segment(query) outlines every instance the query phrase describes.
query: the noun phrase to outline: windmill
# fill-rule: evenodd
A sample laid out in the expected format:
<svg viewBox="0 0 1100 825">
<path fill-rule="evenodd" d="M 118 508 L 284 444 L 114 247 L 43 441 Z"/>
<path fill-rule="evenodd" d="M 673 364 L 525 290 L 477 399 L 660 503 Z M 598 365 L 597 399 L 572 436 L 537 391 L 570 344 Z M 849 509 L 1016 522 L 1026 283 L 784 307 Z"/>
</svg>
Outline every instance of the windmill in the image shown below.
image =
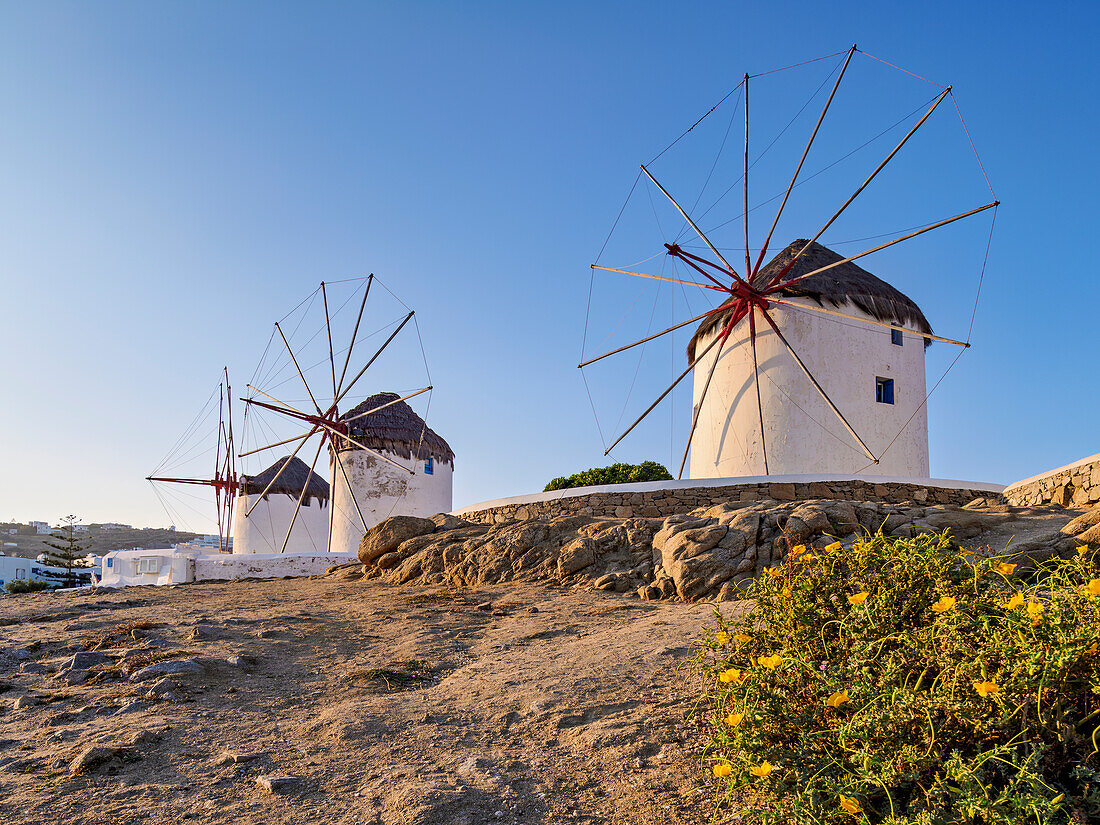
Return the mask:
<svg viewBox="0 0 1100 825">
<path fill-rule="evenodd" d="M 607 239 L 611 240 L 639 182 L 649 189 L 655 219 L 658 215 L 653 196 L 670 204 L 687 234 L 698 239 L 703 247 L 692 252 L 681 238 L 664 239 L 657 254 L 642 258 L 658 245 L 642 237 L 642 246 L 628 249 L 640 264 L 611 267 L 593 262 L 591 271 L 626 275 L 700 291 L 717 298 L 715 306 L 665 328 L 581 361 L 581 370 L 694 324 L 700 325 L 689 347 L 688 365 L 605 449 L 606 456 L 643 422 L 690 373 L 695 377 L 693 412 L 678 471 L 681 478 L 689 456 L 712 448 L 724 434 L 697 440 L 701 419 L 717 415 L 712 395 L 716 374 L 730 373 L 731 344 L 745 345 L 744 368 L 734 410 L 719 422 L 723 427 L 737 426 L 750 433 L 752 443 L 738 446 L 746 458 L 737 464 L 768 476 L 775 471 L 775 455 L 769 462 L 769 449 L 780 453 L 793 434 L 779 421 L 765 421 L 772 406 L 762 398 L 762 377 L 775 384 L 765 370 L 758 339 L 766 335 L 773 346 L 766 363 L 772 373 L 781 370 L 776 352 L 781 352 L 813 394 L 817 405 L 842 427 L 847 448 L 861 452 L 864 469 L 881 465 L 908 425 L 922 412 L 926 401 L 923 360 L 920 365 L 920 391 L 909 395 L 913 413 L 890 439 L 887 434 L 871 440 L 849 405 L 837 400 L 835 384 L 820 374 L 823 356 L 815 366 L 789 328 L 792 318 L 814 315 L 858 329 L 879 329 L 897 344 L 908 337 L 968 348 L 970 332 L 963 341 L 936 335 L 910 300 L 854 263 L 867 256 L 991 210 L 995 220 L 997 199 L 906 230 L 853 255 L 838 255 L 818 243 L 932 117 L 947 98 L 954 102 L 951 86 L 941 87 L 916 122 L 813 233 L 796 241 L 766 265 L 767 254 L 794 188 L 834 166 L 799 178 L 855 55 L 886 63 L 854 47 L 818 60 L 839 57 L 835 80 L 784 190 L 772 199 L 780 203 L 759 247 L 752 247 L 750 237 L 750 195 L 749 74 L 715 106 L 649 163 L 643 165 Z M 741 182 L 741 213 L 716 228 L 740 223 L 742 261 L 732 262 L 731 248 L 712 239 L 714 230 L 702 228 L 694 207 L 687 207 L 654 175 L 653 163 L 698 126 L 736 92 L 743 101 L 744 145 L 740 158 L 740 176 L 704 214 Z M 831 294 L 821 285 L 827 280 L 858 280 L 874 294 L 855 296 L 859 311 L 844 305 L 852 293 Z M 893 405 L 893 378 L 882 377 L 877 403 L 884 403 L 886 389 Z M 779 387 L 787 407 L 800 406 L 790 393 Z M 643 271 L 641 264 L 661 260 L 660 271 Z M 705 192 L 719 163 L 717 157 L 702 188 Z M 751 403 L 754 421 L 748 422 L 745 413 Z M 888 311 L 882 307 L 887 300 L 895 305 Z M 805 417 L 822 425 L 810 412 Z M 927 465 L 927 434 L 923 446 Z M 863 297 L 874 309 L 861 305 Z"/>
<path fill-rule="evenodd" d="M 213 489 L 219 542 L 219 552 L 228 553 L 232 547 L 230 539 L 236 499 L 238 492 L 237 458 L 234 441 L 232 407 L 232 393 L 227 368 L 223 368 L 224 381 L 216 387 L 218 421 L 213 433 L 203 433 L 203 425 L 213 412 L 212 395 L 188 428 L 150 476 L 146 477 L 170 517 L 181 522 L 165 495 L 172 497 L 165 488 L 157 488 L 161 484 L 189 487 L 198 486 Z M 195 474 L 190 477 L 161 475 L 166 472 L 192 463 L 194 456 L 205 452 L 207 441 L 212 434 L 215 440 L 213 472 L 208 475 Z M 176 504 L 195 509 L 176 498 Z M 195 444 L 196 434 L 201 440 Z"/>
<path fill-rule="evenodd" d="M 382 369 L 381 360 L 405 331 L 406 339 L 413 330 L 420 339 L 413 312 L 373 275 L 334 283 L 343 295 L 330 306 L 334 284 L 322 282 L 297 308 L 275 324 L 268 347 L 248 388 L 246 419 L 256 426 L 256 436 L 266 433 L 269 442 L 240 452 L 241 459 L 294 444 L 292 452 L 265 475 L 267 484 L 250 499 L 249 507 L 238 518 L 247 518 L 290 469 L 301 463 L 297 455 L 313 455 L 304 478 L 312 477 L 327 444 L 330 453 L 328 530 L 324 541 L 326 550 L 333 550 L 334 519 L 354 521 L 360 534 L 370 526 L 341 452 L 347 449 L 360 450 L 399 476 L 402 495 L 418 473 L 415 456 L 410 465 L 354 436 L 356 422 L 420 397 L 430 399 L 432 388 L 426 364 L 423 360 L 424 385 L 386 398 L 367 409 L 350 409 L 370 394 L 359 385 L 369 371 Z M 400 305 L 396 318 L 383 307 L 380 325 L 364 326 L 373 286 L 379 288 L 393 309 Z M 303 483 L 284 533 L 273 552 L 285 552 L 310 487 Z M 410 358 L 403 358 L 376 376 L 375 381 L 408 381 Z M 334 327 L 351 325 L 344 339 Z M 373 337 L 384 338 L 379 345 L 362 346 Z M 285 394 L 305 392 L 298 400 Z M 349 312 L 357 307 L 353 326 Z M 351 507 L 342 506 L 344 492 Z M 337 340 L 347 340 L 344 346 L 336 346 Z M 418 355 L 424 360 L 422 343 Z"/>
</svg>

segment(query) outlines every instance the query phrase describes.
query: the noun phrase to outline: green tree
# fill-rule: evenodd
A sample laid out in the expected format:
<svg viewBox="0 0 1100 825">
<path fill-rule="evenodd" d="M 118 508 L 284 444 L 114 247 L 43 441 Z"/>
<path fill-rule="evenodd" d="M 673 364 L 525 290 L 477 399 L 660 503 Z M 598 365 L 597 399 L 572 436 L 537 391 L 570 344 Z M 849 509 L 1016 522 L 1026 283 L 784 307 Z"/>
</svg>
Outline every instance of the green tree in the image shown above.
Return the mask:
<svg viewBox="0 0 1100 825">
<path fill-rule="evenodd" d="M 61 518 L 61 525 L 51 536 L 56 542 L 45 541 L 46 546 L 54 549 L 45 551 L 46 564 L 66 568 L 66 587 L 76 587 L 78 576 L 72 572 L 76 562 L 82 558 L 86 549 L 75 536 L 75 529 L 78 518 L 74 515 L 69 515 Z"/>
</svg>

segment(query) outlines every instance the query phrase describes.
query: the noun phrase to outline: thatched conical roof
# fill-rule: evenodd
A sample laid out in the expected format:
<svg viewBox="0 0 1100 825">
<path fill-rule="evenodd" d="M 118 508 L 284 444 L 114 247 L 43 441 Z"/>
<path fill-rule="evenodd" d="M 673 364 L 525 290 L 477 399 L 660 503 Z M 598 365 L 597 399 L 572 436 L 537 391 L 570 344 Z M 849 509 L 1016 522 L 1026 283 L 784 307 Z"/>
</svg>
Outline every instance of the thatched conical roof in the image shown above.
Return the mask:
<svg viewBox="0 0 1100 825">
<path fill-rule="evenodd" d="M 311 473 L 309 467 L 296 456 L 288 456 L 278 460 L 268 468 L 257 474 L 249 476 L 242 476 L 241 489 L 242 494 L 256 495 L 263 493 L 267 486 L 288 460 L 290 464 L 278 477 L 268 494 L 278 493 L 292 496 L 296 498 L 302 494 L 303 487 L 306 487 L 306 496 L 326 501 L 329 499 L 329 484 L 321 477 L 315 473 Z"/>
<path fill-rule="evenodd" d="M 350 437 L 370 448 L 408 459 L 415 455 L 420 460 L 430 458 L 453 465 L 454 453 L 445 440 L 431 429 L 415 411 L 395 393 L 382 392 L 371 396 L 352 409 L 340 416 L 340 420 L 348 424 Z M 338 438 L 334 441 L 341 450 L 353 450 L 357 448 Z"/>
<path fill-rule="evenodd" d="M 822 306 L 826 302 L 837 307 L 849 302 L 874 319 L 887 323 L 913 327 L 922 332 L 931 334 L 932 328 L 921 310 L 911 299 L 887 283 L 852 262 L 848 262 L 819 274 L 814 275 L 778 293 L 785 296 L 810 298 Z M 845 257 L 814 241 L 783 279 L 789 280 L 841 260 Z M 753 281 L 754 287 L 761 288 L 783 269 L 809 241 L 800 238 L 780 252 L 766 265 L 759 270 Z M 704 319 L 687 347 L 689 362 L 694 360 L 695 346 L 700 339 L 728 320 L 730 314 L 729 310 Z"/>
</svg>

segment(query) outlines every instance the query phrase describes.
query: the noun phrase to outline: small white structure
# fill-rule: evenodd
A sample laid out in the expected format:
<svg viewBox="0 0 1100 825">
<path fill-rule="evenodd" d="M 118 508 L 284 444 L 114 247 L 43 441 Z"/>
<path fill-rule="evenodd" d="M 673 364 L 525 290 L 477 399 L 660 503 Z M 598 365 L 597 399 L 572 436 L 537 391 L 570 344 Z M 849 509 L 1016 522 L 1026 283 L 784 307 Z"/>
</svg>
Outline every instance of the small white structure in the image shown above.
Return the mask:
<svg viewBox="0 0 1100 825">
<path fill-rule="evenodd" d="M 451 510 L 454 454 L 445 440 L 437 434 L 397 394 L 385 392 L 373 395 L 339 418 L 348 428 L 348 436 L 384 457 L 341 441 L 337 442 L 338 450 L 330 450 L 333 485 L 333 509 L 331 549 L 335 552 L 356 553 L 364 531 L 392 515 L 429 516 Z"/>
<path fill-rule="evenodd" d="M 697 407 L 714 359 L 720 358 L 704 400 L 692 441 L 689 473 L 690 479 L 765 475 L 765 448 L 768 475 L 844 473 L 927 479 L 929 470 L 924 351 L 932 328 L 918 306 L 903 293 L 851 262 L 806 279 L 780 293 L 789 301 L 835 307 L 848 314 L 905 327 L 907 333 L 775 304 L 768 309 L 780 331 L 856 432 L 881 461 L 873 465 L 768 325 L 757 321 L 756 344 L 759 380 L 755 376 L 748 320 L 737 324 L 720 353 L 718 346 L 694 366 L 693 405 Z M 785 277 L 794 278 L 840 260 L 842 256 L 814 242 Z M 707 318 L 699 327 L 688 348 L 689 362 L 719 335 L 729 315 L 729 310 Z M 755 283 L 765 283 L 781 270 L 808 241 L 796 240 L 758 273 Z"/>
<path fill-rule="evenodd" d="M 329 508 L 329 484 L 295 456 L 286 456 L 256 475 L 242 477 L 233 520 L 233 554 L 315 553 L 327 551 Z M 301 507 L 294 517 L 300 499 Z"/>
</svg>

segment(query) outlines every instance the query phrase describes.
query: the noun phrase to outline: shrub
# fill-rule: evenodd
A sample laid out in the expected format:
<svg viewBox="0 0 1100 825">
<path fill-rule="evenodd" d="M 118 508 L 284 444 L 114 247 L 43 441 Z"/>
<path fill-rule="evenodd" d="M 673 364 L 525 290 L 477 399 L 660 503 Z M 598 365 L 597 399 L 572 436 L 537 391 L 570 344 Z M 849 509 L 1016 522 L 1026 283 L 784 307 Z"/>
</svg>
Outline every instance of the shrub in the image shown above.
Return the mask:
<svg viewBox="0 0 1100 825">
<path fill-rule="evenodd" d="M 606 467 L 589 469 L 575 474 L 567 478 L 563 477 L 554 478 L 544 488 L 544 492 L 580 487 L 673 479 L 671 473 L 662 465 L 653 461 L 644 461 L 637 465 L 618 463 Z"/>
<path fill-rule="evenodd" d="M 40 580 L 13 580 L 5 583 L 5 588 L 8 593 L 13 594 L 36 592 L 44 590 L 48 587 L 48 583 Z"/>
<path fill-rule="evenodd" d="M 870 536 L 845 549 L 838 541 L 821 550 L 794 548 L 786 565 L 768 572 L 750 587 L 751 610 L 736 623 L 719 619 L 698 653 L 705 680 L 701 708 L 712 737 L 703 755 L 721 808 L 738 804 L 743 822 L 939 824 L 944 823 L 1062 823 L 1096 821 L 1100 814 L 1100 584 L 1096 553 L 1081 547 L 1075 559 L 1047 562 L 1025 583 L 1008 562 L 954 548 L 945 534 L 903 539 Z"/>
</svg>

